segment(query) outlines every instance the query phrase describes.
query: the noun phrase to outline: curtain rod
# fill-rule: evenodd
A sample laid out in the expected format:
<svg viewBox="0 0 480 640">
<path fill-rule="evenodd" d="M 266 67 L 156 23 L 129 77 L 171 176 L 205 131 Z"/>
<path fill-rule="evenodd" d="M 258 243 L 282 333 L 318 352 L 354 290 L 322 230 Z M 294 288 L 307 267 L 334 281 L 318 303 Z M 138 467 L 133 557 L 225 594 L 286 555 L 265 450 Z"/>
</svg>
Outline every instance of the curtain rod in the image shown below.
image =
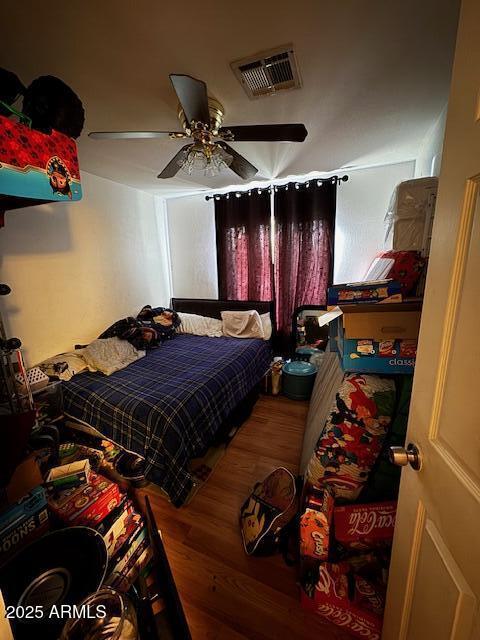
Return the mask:
<svg viewBox="0 0 480 640">
<path fill-rule="evenodd" d="M 315 178 L 302 182 L 292 182 L 282 185 L 274 185 L 262 188 L 255 188 L 244 191 L 235 191 L 227 193 L 209 195 L 205 196 L 205 200 L 218 199 L 222 197 L 229 197 L 234 194 L 238 197 L 245 194 L 250 196 L 252 192 L 258 191 L 257 193 L 267 192 L 271 193 L 273 188 L 274 191 L 278 191 L 278 189 L 288 189 L 291 184 L 297 189 L 301 186 L 309 187 L 311 183 L 317 182 L 317 186 L 321 186 L 325 182 L 329 182 L 335 184 L 340 184 L 341 182 L 345 182 L 349 180 L 349 176 L 347 175 L 339 176 L 335 175 L 333 176 L 329 176 L 325 178 Z"/>
</svg>

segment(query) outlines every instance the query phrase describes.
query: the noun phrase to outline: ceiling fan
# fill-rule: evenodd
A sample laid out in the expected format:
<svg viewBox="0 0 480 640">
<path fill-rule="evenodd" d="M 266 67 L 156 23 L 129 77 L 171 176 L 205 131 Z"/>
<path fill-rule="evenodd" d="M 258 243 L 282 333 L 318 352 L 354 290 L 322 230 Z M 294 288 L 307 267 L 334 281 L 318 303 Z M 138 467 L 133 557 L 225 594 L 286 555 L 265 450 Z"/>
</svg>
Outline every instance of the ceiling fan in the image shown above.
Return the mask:
<svg viewBox="0 0 480 640">
<path fill-rule="evenodd" d="M 193 142 L 183 146 L 157 177 L 160 178 L 172 178 L 181 168 L 190 174 L 197 170 L 203 171 L 207 175 L 216 175 L 226 166 L 243 179 L 252 179 L 259 170 L 226 142 L 303 142 L 308 134 L 304 124 L 280 124 L 235 126 L 227 127 L 222 126 L 225 112 L 221 103 L 208 95 L 205 83 L 187 75 L 171 74 L 170 79 L 179 101 L 178 115 L 183 131 L 114 131 L 110 132 L 100 131 L 88 133 L 90 137 L 96 139 L 132 139 L 169 137 L 175 139 L 191 138 Z"/>
</svg>

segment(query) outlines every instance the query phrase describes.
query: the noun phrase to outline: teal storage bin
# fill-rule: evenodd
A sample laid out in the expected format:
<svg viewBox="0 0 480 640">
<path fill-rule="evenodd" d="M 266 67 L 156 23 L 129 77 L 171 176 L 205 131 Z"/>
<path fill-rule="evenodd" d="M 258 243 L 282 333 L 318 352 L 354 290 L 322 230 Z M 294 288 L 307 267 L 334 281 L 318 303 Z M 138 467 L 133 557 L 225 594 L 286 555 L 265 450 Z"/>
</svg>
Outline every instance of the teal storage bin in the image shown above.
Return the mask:
<svg viewBox="0 0 480 640">
<path fill-rule="evenodd" d="M 285 364 L 283 368 L 283 393 L 288 397 L 295 400 L 306 400 L 310 399 L 317 371 L 316 366 L 310 363 L 302 361 L 294 361 Z"/>
</svg>

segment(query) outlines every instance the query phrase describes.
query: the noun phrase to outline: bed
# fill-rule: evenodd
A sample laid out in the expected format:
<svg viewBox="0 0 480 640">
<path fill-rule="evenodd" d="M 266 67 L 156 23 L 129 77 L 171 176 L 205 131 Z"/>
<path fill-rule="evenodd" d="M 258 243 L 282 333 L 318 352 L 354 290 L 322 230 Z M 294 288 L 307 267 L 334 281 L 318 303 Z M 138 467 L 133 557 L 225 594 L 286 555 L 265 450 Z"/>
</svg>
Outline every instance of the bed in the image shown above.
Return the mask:
<svg viewBox="0 0 480 640">
<path fill-rule="evenodd" d="M 269 342 L 257 339 L 213 338 L 189 335 L 179 335 L 150 352 L 143 358 L 108 377 L 96 372 L 79 374 L 63 385 L 65 414 L 75 421 L 91 427 L 127 450 L 145 458 L 145 476 L 167 493 L 174 505 L 180 506 L 191 490 L 192 480 L 188 468 L 190 459 L 203 454 L 228 418 L 262 379 L 272 358 Z M 219 318 L 222 310 L 233 309 L 255 309 L 260 313 L 270 312 L 273 320 L 272 304 L 267 302 L 172 299 L 172 309 Z"/>
</svg>

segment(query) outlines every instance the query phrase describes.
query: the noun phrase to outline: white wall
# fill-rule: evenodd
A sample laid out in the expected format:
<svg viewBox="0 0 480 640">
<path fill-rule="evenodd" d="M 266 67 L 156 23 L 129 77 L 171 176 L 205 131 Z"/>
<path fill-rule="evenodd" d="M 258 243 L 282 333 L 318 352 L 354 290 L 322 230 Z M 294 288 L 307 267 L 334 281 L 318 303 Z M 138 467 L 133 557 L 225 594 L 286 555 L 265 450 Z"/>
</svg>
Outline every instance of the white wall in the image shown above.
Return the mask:
<svg viewBox="0 0 480 640">
<path fill-rule="evenodd" d="M 56 203 L 7 212 L 5 228 L 0 230 L 1 281 L 10 284 L 13 292 L 0 300 L 8 335 L 22 339 L 28 364 L 33 364 L 44 358 L 72 348 L 75 343 L 84 343 L 93 339 L 112 322 L 137 312 L 145 304 L 159 305 L 168 304 L 170 294 L 162 210 L 152 195 L 82 172 L 84 199 L 77 203 Z"/>
<path fill-rule="evenodd" d="M 213 201 L 206 201 L 204 195 L 198 195 L 166 200 L 167 210 L 172 277 L 172 289 L 174 297 L 218 298 L 218 291 L 214 207 Z"/>
<path fill-rule="evenodd" d="M 384 248 L 384 218 L 393 190 L 399 182 L 412 178 L 414 174 L 415 161 L 348 171 L 349 181 L 340 184 L 337 193 L 334 278 L 334 283 L 361 281 L 375 255 Z"/>
<path fill-rule="evenodd" d="M 439 176 L 440 172 L 441 162 L 446 121 L 447 111 L 447 104 L 437 119 L 428 132 L 421 144 L 416 161 L 415 172 L 415 177 Z"/>
</svg>

